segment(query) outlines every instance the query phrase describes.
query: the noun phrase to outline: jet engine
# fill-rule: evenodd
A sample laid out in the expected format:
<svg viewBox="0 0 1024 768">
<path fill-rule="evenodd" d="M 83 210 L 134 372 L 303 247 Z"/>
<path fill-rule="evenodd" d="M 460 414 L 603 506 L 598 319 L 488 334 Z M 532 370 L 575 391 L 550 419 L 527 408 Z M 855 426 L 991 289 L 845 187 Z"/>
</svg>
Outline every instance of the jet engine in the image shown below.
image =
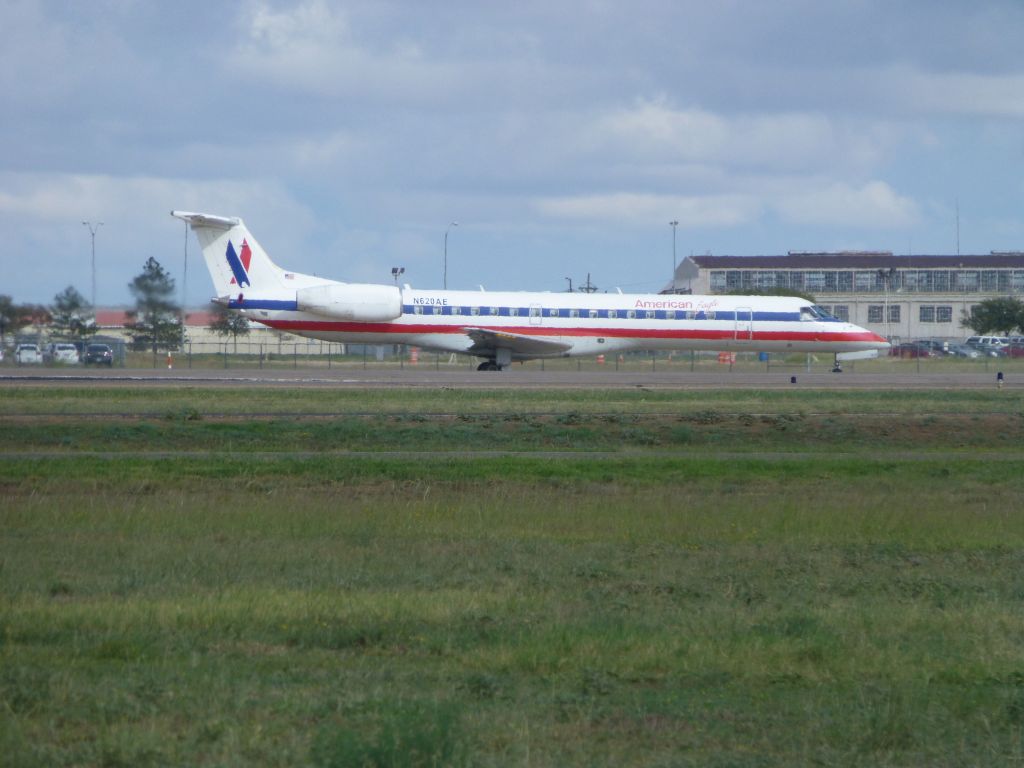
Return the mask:
<svg viewBox="0 0 1024 768">
<path fill-rule="evenodd" d="M 303 311 L 338 319 L 359 322 L 384 322 L 396 319 L 402 315 L 401 291 L 395 286 L 363 284 L 327 283 L 296 290 L 297 310 Z"/>
</svg>

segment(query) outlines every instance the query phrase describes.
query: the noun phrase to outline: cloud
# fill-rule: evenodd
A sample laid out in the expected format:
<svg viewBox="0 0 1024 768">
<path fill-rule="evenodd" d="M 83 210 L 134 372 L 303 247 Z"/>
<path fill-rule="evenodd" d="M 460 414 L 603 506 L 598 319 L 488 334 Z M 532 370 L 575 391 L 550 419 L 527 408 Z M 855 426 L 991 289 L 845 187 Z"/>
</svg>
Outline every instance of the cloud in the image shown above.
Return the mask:
<svg viewBox="0 0 1024 768">
<path fill-rule="evenodd" d="M 587 135 L 594 152 L 610 152 L 657 164 L 678 163 L 695 163 L 766 170 L 783 170 L 790 173 L 853 159 L 862 163 L 878 156 L 880 149 L 871 149 L 882 137 L 876 134 L 857 133 L 837 127 L 831 118 L 823 114 L 798 112 L 751 114 L 721 114 L 697 107 L 673 108 L 665 97 L 643 99 L 630 107 L 611 110 L 597 119 Z"/>
<path fill-rule="evenodd" d="M 824 225 L 873 229 L 902 229 L 917 225 L 921 219 L 920 207 L 912 199 L 898 194 L 886 182 L 872 181 L 858 187 L 839 182 L 823 185 L 815 185 L 803 190 L 785 192 L 765 202 L 788 222 L 804 225 Z"/>
<path fill-rule="evenodd" d="M 242 17 L 243 38 L 227 57 L 228 66 L 237 72 L 289 89 L 331 97 L 356 94 L 389 98 L 399 94 L 416 101 L 427 98 L 457 77 L 458 71 L 425 55 L 419 44 L 410 38 L 391 37 L 386 44 L 377 45 L 370 36 L 356 29 L 346 11 L 322 0 L 306 0 L 287 10 L 273 10 L 263 3 L 257 4 L 252 12 Z"/>
<path fill-rule="evenodd" d="M 734 226 L 749 222 L 758 215 L 760 204 L 753 198 L 742 195 L 722 195 L 702 197 L 688 197 L 635 193 L 614 193 L 614 194 L 544 198 L 535 202 L 536 209 L 546 217 L 601 222 L 611 225 L 649 226 L 653 224 L 660 226 L 671 220 L 678 220 L 684 229 Z"/>
<path fill-rule="evenodd" d="M 222 180 L 188 180 L 151 177 L 118 177 L 105 175 L 24 173 L 4 172 L 0 177 L 0 216 L 34 220 L 40 223 L 100 218 L 129 220 L 133 221 L 169 212 L 173 208 L 191 207 L 208 211 L 240 212 L 255 209 L 295 218 L 301 209 L 288 193 L 273 182 Z"/>
<path fill-rule="evenodd" d="M 934 73 L 897 69 L 889 73 L 889 87 L 897 92 L 915 112 L 929 114 L 982 117 L 1018 120 L 1024 116 L 1024 74 L 979 74 L 963 72 L 946 72 Z"/>
<path fill-rule="evenodd" d="M 2 258 L 5 265 L 18 265 L 5 271 L 3 293 L 42 301 L 71 283 L 83 290 L 89 283 L 89 238 L 81 221 L 104 222 L 96 237 L 99 303 L 125 300 L 125 285 L 149 255 L 178 268 L 182 251 L 182 224 L 169 215 L 172 209 L 195 210 L 244 217 L 256 223 L 260 240 L 302 245 L 310 235 L 312 216 L 285 188 L 272 181 L 197 180 L 76 174 L 0 172 L 0 223 L 9 233 Z M 189 296 L 196 297 L 210 291 L 204 269 L 193 269 L 189 276 Z M 299 249 L 292 268 L 303 269 L 312 258 L 307 249 Z M 195 256 L 196 244 L 192 237 L 189 245 Z"/>
</svg>

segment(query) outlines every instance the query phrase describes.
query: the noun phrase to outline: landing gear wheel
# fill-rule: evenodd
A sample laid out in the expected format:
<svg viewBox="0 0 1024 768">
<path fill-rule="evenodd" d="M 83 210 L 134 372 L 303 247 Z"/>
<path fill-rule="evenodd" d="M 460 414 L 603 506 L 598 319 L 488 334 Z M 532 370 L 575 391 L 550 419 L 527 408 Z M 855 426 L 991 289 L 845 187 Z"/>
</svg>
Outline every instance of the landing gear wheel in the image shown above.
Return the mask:
<svg viewBox="0 0 1024 768">
<path fill-rule="evenodd" d="M 477 370 L 480 371 L 499 371 L 500 367 L 493 361 L 486 361 L 479 364 Z"/>
</svg>

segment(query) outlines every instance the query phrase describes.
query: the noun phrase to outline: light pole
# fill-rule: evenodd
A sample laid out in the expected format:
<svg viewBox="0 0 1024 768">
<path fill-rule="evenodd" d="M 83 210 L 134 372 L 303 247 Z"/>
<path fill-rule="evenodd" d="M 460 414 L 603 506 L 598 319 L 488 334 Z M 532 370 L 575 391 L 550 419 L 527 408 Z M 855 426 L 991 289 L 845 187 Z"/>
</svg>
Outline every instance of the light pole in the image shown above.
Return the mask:
<svg viewBox="0 0 1024 768">
<path fill-rule="evenodd" d="M 676 235 L 677 227 L 679 223 L 678 220 L 671 220 L 669 223 L 672 228 L 673 238 L 673 260 L 672 283 L 672 291 L 675 292 L 675 281 L 677 265 L 676 252 Z"/>
<path fill-rule="evenodd" d="M 458 222 L 452 220 L 446 229 L 444 239 L 444 252 L 443 275 L 443 288 L 447 289 L 447 249 L 448 235 L 451 228 L 458 226 Z"/>
<path fill-rule="evenodd" d="M 96 273 L 95 250 L 95 236 L 100 226 L 103 226 L 103 222 L 99 222 L 94 225 L 88 221 L 81 222 L 89 230 L 91 237 L 91 249 L 92 293 L 91 298 L 94 314 L 96 310 Z"/>
<path fill-rule="evenodd" d="M 185 331 L 187 316 L 187 268 L 188 246 L 188 234 L 189 226 L 188 221 L 183 221 L 184 225 L 184 260 L 182 290 L 182 303 L 181 326 L 180 330 L 182 347 L 184 347 L 185 340 Z"/>
</svg>

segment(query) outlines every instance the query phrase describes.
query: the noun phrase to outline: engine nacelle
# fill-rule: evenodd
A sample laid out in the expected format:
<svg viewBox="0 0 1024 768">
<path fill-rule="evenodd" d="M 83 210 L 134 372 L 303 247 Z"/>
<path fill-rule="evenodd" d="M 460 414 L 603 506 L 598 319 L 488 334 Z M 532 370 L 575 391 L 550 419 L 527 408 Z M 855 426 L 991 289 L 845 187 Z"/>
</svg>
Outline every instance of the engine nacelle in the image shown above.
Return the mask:
<svg viewBox="0 0 1024 768">
<path fill-rule="evenodd" d="M 396 319 L 402 315 L 401 291 L 395 286 L 368 284 L 351 284 L 329 283 L 296 290 L 297 309 L 333 318 L 358 322 L 384 322 Z"/>
</svg>

